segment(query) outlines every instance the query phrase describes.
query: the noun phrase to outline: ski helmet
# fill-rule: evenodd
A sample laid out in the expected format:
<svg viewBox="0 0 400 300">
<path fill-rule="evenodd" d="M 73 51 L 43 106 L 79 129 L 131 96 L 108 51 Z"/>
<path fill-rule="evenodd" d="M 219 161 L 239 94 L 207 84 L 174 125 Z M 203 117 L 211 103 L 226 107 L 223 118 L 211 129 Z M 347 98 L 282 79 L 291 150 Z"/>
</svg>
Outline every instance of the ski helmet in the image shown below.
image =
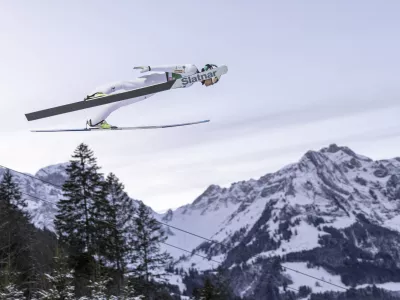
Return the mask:
<svg viewBox="0 0 400 300">
<path fill-rule="evenodd" d="M 201 72 L 203 72 L 211 69 L 218 68 L 218 66 L 213 64 L 207 64 L 202 68 Z"/>
</svg>

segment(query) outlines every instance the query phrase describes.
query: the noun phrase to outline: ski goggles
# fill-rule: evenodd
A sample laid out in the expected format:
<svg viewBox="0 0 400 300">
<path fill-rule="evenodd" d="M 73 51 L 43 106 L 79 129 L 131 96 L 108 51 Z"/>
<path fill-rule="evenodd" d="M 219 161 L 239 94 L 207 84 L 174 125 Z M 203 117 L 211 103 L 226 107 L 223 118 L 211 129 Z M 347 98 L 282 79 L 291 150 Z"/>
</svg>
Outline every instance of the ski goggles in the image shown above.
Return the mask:
<svg viewBox="0 0 400 300">
<path fill-rule="evenodd" d="M 204 85 L 206 81 L 211 81 L 211 85 L 212 85 L 218 82 L 219 80 L 219 78 L 217 77 L 212 77 L 212 78 L 204 80 L 201 81 L 202 85 Z"/>
</svg>

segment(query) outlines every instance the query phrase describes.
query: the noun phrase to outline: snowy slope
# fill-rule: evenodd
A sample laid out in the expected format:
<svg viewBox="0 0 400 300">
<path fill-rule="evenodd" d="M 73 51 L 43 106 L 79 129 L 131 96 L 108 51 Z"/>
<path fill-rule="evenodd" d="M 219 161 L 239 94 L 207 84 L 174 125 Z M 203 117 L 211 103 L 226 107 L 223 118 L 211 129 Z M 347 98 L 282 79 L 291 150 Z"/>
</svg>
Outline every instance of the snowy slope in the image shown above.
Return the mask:
<svg viewBox="0 0 400 300">
<path fill-rule="evenodd" d="M 164 214 L 160 215 L 156 215 L 156 218 L 163 223 L 195 233 L 200 236 L 215 240 L 220 240 L 215 235 L 217 229 L 223 230 L 229 220 L 228 219 L 239 207 L 242 202 L 243 193 L 235 188 L 231 191 L 212 184 L 201 196 L 199 196 L 192 204 L 181 207 L 174 211 L 170 210 Z M 168 243 L 191 251 L 204 241 L 203 239 L 178 230 L 171 227 L 166 227 L 169 234 Z M 164 248 L 169 250 L 176 259 L 183 254 L 182 251 L 171 251 L 171 248 Z"/>
<path fill-rule="evenodd" d="M 241 228 L 251 228 L 259 219 L 264 210 L 267 203 L 276 202 L 271 208 L 271 218 L 264 224 L 276 241 L 281 240 L 283 245 L 273 252 L 278 253 L 284 248 L 286 252 L 310 249 L 318 246 L 318 237 L 321 233 L 316 226 L 310 225 L 306 218 L 300 216 L 321 217 L 325 223 L 336 228 L 345 228 L 356 222 L 356 214 L 362 213 L 379 224 L 398 230 L 400 206 L 396 193 L 400 191 L 400 160 L 395 159 L 376 162 L 354 153 L 346 147 L 338 148 L 334 145 L 318 152 L 310 151 L 305 154 L 297 164 L 290 165 L 274 174 L 269 174 L 257 180 L 251 180 L 246 182 L 234 183 L 229 189 L 212 186 L 192 204 L 183 207 L 164 215 L 169 224 L 186 228 L 190 227 L 193 232 L 221 242 L 227 239 Z M 281 218 L 286 221 L 286 215 L 293 215 L 290 221 L 299 223 L 291 228 L 293 233 L 290 239 L 286 240 L 279 234 L 279 223 L 273 220 Z"/>
<path fill-rule="evenodd" d="M 176 268 L 206 270 L 222 265 L 231 270 L 237 293 L 249 296 L 259 289 L 263 276 L 271 272 L 269 263 L 271 259 L 278 257 L 287 260 L 281 265 L 290 264 L 300 270 L 306 271 L 318 278 L 324 277 L 342 286 L 352 286 L 362 287 L 373 283 L 396 290 L 400 279 L 400 158 L 377 161 L 355 153 L 348 148 L 331 145 L 318 151 L 308 151 L 298 162 L 288 165 L 277 172 L 254 179 L 234 183 L 228 188 L 212 185 L 191 204 L 161 214 L 153 213 L 157 220 L 215 241 L 210 242 L 171 227 L 165 227 L 168 233 L 167 243 L 210 258 L 210 261 L 163 244 L 163 248 L 171 253 L 176 260 Z M 59 188 L 19 174 L 14 174 L 24 192 L 48 200 L 45 202 L 29 197 L 29 208 L 37 226 L 52 228 L 52 221 L 55 211 L 55 204 L 62 195 Z M 66 163 L 42 168 L 35 176 L 60 186 L 66 178 L 65 170 Z M 296 289 L 311 279 L 287 270 L 274 273 L 273 278 L 280 287 L 286 279 Z M 347 273 L 354 269 L 347 267 L 358 263 L 357 269 L 371 268 L 376 271 L 366 275 L 356 273 L 351 280 Z M 335 287 L 321 283 L 321 287 L 312 286 L 313 292 L 336 291 Z M 177 283 L 181 291 L 186 288 L 180 275 L 171 275 L 171 282 Z M 399 272 L 399 277 L 386 274 L 389 265 Z M 311 263 L 314 268 L 304 267 Z"/>
<path fill-rule="evenodd" d="M 65 164 L 60 164 L 58 165 L 50 166 L 40 170 L 34 175 L 26 173 L 18 173 L 11 170 L 14 179 L 18 184 L 21 190 L 22 196 L 26 201 L 28 205 L 27 210 L 31 214 L 33 223 L 39 228 L 46 228 L 50 230 L 54 230 L 53 220 L 56 212 L 56 204 L 62 196 L 61 189 L 50 184 L 47 184 L 35 178 L 35 175 L 37 177 L 55 184 L 63 183 L 66 178 L 65 171 Z M 0 169 L 0 177 L 1 179 L 6 169 Z"/>
<path fill-rule="evenodd" d="M 375 256 L 387 251 L 394 256 L 398 256 L 400 252 L 395 250 L 387 250 L 383 247 L 398 247 L 398 234 L 391 245 L 383 245 L 378 236 L 363 238 L 365 234 L 360 228 L 364 219 L 376 226 L 369 230 L 393 229 L 399 234 L 400 224 L 398 216 L 400 212 L 400 159 L 396 158 L 387 160 L 376 161 L 355 153 L 346 147 L 332 145 L 319 151 L 309 151 L 296 163 L 290 165 L 273 174 L 268 174 L 256 180 L 244 181 L 232 184 L 230 189 L 212 186 L 192 204 L 164 214 L 164 222 L 185 229 L 214 240 L 219 243 L 206 242 L 196 249 L 195 253 L 212 259 L 206 260 L 197 256 L 188 254 L 185 259 L 179 260 L 175 267 L 187 269 L 195 267 L 200 270 L 213 269 L 219 264 L 214 261 L 219 261 L 233 270 L 242 263 L 255 265 L 259 259 L 278 256 L 283 257 L 291 253 L 302 253 L 320 248 L 322 252 L 327 250 L 326 240 L 331 240 L 333 234 L 322 229 L 324 226 L 331 227 L 345 235 L 350 231 L 353 237 L 346 237 L 348 243 L 352 243 L 366 255 Z M 171 229 L 170 242 L 190 250 L 195 244 L 205 242 Z M 315 291 L 336 290 L 329 285 Z M 298 277 L 294 277 L 294 286 L 301 284 Z M 241 289 L 247 289 L 250 296 L 252 289 L 247 286 Z M 319 278 L 327 275 L 321 269 Z M 307 261 L 297 262 L 302 267 Z M 340 274 L 331 277 L 336 281 Z M 360 278 L 360 280 L 375 280 L 370 278 Z M 361 239 L 355 233 L 360 231 Z M 248 285 L 254 285 L 254 280 Z"/>
</svg>

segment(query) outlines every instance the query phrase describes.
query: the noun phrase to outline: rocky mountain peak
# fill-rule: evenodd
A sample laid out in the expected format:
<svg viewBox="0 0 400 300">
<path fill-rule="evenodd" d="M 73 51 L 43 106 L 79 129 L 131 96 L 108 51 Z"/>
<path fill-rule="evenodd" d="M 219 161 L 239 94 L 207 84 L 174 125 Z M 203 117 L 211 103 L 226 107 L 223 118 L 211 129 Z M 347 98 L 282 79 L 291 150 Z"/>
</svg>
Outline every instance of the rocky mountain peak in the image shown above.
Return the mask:
<svg viewBox="0 0 400 300">
<path fill-rule="evenodd" d="M 36 171 L 35 177 L 37 177 L 51 183 L 55 185 L 62 186 L 67 179 L 67 175 L 65 171 L 69 164 L 69 162 L 65 162 L 67 163 L 63 163 L 52 165 L 42 168 L 37 172 Z"/>
<path fill-rule="evenodd" d="M 168 222 L 172 220 L 173 216 L 173 211 L 170 209 L 163 215 L 162 220 L 163 221 Z"/>
<path fill-rule="evenodd" d="M 219 261 L 230 270 L 238 293 L 244 291 L 249 296 L 266 280 L 264 275 L 271 272 L 270 261 L 277 257 L 293 264 L 311 266 L 306 272 L 316 271 L 315 265 L 341 277 L 344 283 L 360 284 L 375 281 L 381 282 L 400 280 L 394 274 L 400 274 L 400 216 L 400 158 L 374 160 L 356 153 L 349 148 L 332 144 L 318 151 L 307 151 L 298 161 L 288 165 L 276 172 L 267 174 L 257 179 L 235 182 L 227 188 L 212 184 L 193 202 L 175 210 L 155 215 L 157 219 L 175 227 L 167 227 L 168 243 L 213 259 L 208 261 L 193 255 L 182 256 L 182 252 L 169 247 L 164 248 L 177 259 L 176 268 L 206 270 L 217 267 Z M 29 197 L 29 209 L 37 226 L 52 228 L 52 221 L 61 192 L 58 188 L 16 173 L 16 180 L 24 192 L 46 200 L 45 202 Z M 69 163 L 47 166 L 36 173 L 37 177 L 57 185 L 62 185 L 66 179 L 65 169 Z M 213 243 L 175 229 L 180 228 L 219 242 Z M 365 270 L 373 270 L 378 277 L 370 276 L 371 272 Z M 358 274 L 354 274 L 354 270 L 364 270 Z M 284 278 L 277 273 L 276 278 Z M 245 266 L 245 273 L 240 266 Z"/>
</svg>

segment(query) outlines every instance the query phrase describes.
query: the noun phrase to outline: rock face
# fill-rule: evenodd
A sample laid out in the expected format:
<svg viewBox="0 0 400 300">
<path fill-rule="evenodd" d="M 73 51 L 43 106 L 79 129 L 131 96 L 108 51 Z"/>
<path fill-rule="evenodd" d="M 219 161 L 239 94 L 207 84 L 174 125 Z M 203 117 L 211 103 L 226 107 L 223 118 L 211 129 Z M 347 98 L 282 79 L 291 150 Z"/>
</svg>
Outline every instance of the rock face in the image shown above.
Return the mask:
<svg viewBox="0 0 400 300">
<path fill-rule="evenodd" d="M 400 158 L 376 161 L 358 154 L 346 147 L 331 145 L 318 151 L 309 151 L 296 163 L 287 166 L 275 173 L 266 175 L 260 178 L 234 183 L 228 188 L 212 185 L 191 204 L 154 216 L 162 222 L 171 225 L 167 231 L 169 235 L 168 243 L 194 252 L 188 255 L 176 249 L 165 247 L 176 259 L 175 269 L 182 269 L 180 287 L 190 293 L 194 283 L 184 275 L 190 270 L 207 271 L 222 265 L 229 270 L 232 287 L 237 295 L 264 300 L 267 293 L 271 299 L 278 299 L 273 286 L 298 288 L 308 285 L 314 294 L 328 291 L 343 292 L 342 287 L 364 287 L 368 284 L 375 284 L 379 287 L 400 291 Z M 59 188 L 22 175 L 14 174 L 25 192 L 47 200 L 46 204 L 31 198 L 28 204 L 37 226 L 52 228 L 52 221 L 55 211 L 55 204 L 62 194 Z M 35 176 L 60 186 L 65 179 L 65 163 L 41 169 Z M 306 276 L 291 270 L 297 270 L 337 285 L 333 286 Z M 208 241 L 175 229 L 180 228 L 212 240 Z M 210 257 L 210 261 L 194 254 Z"/>
<path fill-rule="evenodd" d="M 376 161 L 355 153 L 350 148 L 331 145 L 318 151 L 309 151 L 296 163 L 288 166 L 273 174 L 268 174 L 256 180 L 233 183 L 229 189 L 211 185 L 196 201 L 173 212 L 169 224 L 187 228 L 216 242 L 204 242 L 195 248 L 195 253 L 209 257 L 213 261 L 208 261 L 193 255 L 180 259 L 175 267 L 184 269 L 193 268 L 204 271 L 218 266 L 217 260 L 230 271 L 236 294 L 262 300 L 266 276 L 282 287 L 285 281 L 289 287 L 299 288 L 301 280 L 288 271 L 274 270 L 274 262 L 278 258 L 283 265 L 308 273 L 318 270 L 345 287 L 398 282 L 396 289 L 400 291 L 400 162 L 398 158 Z M 321 287 L 315 287 L 316 280 L 304 276 L 302 283 L 307 283 L 316 292 L 339 289 L 321 282 Z M 178 243 L 182 236 L 175 233 L 170 239 Z"/>
<path fill-rule="evenodd" d="M 69 164 L 70 163 L 64 163 L 60 164 L 49 166 L 45 168 L 40 169 L 34 176 L 43 180 L 51 183 L 57 186 L 62 186 L 67 179 L 67 174 L 65 170 Z"/>
<path fill-rule="evenodd" d="M 56 204 L 62 196 L 61 189 L 56 186 L 58 185 L 62 185 L 66 179 L 65 168 L 67 164 L 60 164 L 58 165 L 50 166 L 42 169 L 34 175 L 28 174 L 23 174 L 11 171 L 15 181 L 18 183 L 22 193 L 22 196 L 26 201 L 28 205 L 26 209 L 30 212 L 34 224 L 41 229 L 46 228 L 50 230 L 54 230 L 53 218 L 57 210 Z M 0 178 L 2 178 L 5 171 L 5 169 L 0 169 Z M 35 179 L 35 176 L 49 182 L 50 184 L 45 183 L 41 180 Z"/>
</svg>

